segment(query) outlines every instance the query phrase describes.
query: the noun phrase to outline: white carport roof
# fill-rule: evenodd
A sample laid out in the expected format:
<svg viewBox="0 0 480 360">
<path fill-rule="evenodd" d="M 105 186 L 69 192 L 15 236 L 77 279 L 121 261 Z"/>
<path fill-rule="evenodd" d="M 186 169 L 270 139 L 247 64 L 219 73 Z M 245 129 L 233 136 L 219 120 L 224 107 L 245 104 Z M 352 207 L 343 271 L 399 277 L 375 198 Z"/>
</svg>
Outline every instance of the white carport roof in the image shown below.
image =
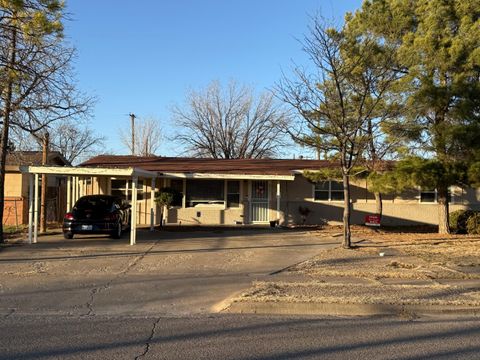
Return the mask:
<svg viewBox="0 0 480 360">
<path fill-rule="evenodd" d="M 153 189 L 153 183 L 158 176 L 158 172 L 149 171 L 139 168 L 132 167 L 122 168 L 90 167 L 73 167 L 51 166 L 20 166 L 20 172 L 30 175 L 29 188 L 29 243 L 36 243 L 38 236 L 38 195 L 39 175 L 45 174 L 50 175 L 60 175 L 74 178 L 81 176 L 110 177 L 128 177 L 132 179 L 132 206 L 130 238 L 130 245 L 136 244 L 137 192 L 137 182 L 139 177 L 152 179 L 152 189 Z M 151 228 L 153 231 L 153 207 L 154 191 L 151 191 Z M 78 186 L 78 181 L 74 182 L 74 186 Z"/>
<path fill-rule="evenodd" d="M 77 176 L 109 176 L 113 177 L 118 176 L 154 178 L 159 177 L 157 172 L 148 171 L 140 168 L 131 167 L 125 168 L 112 168 L 90 167 L 74 167 L 52 166 L 20 166 L 20 170 L 22 173 L 35 174 L 49 174 L 54 175 Z"/>
</svg>

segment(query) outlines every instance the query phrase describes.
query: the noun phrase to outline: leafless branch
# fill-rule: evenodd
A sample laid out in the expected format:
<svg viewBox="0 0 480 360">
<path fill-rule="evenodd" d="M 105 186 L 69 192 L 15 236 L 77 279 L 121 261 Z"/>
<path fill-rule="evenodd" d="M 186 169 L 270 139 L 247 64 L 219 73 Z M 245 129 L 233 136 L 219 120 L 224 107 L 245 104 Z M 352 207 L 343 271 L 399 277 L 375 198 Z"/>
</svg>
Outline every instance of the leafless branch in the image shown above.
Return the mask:
<svg viewBox="0 0 480 360">
<path fill-rule="evenodd" d="M 187 96 L 185 106 L 175 106 L 172 111 L 175 124 L 179 129 L 176 138 L 182 142 L 193 156 L 231 159 L 232 158 L 267 158 L 280 154 L 282 146 L 287 144 L 283 130 L 291 119 L 286 111 L 274 103 L 273 95 L 269 93 L 263 93 L 256 98 L 252 89 L 232 81 L 224 89 L 220 83 L 215 81 L 210 84 L 207 88 L 199 91 L 190 91 Z"/>
</svg>

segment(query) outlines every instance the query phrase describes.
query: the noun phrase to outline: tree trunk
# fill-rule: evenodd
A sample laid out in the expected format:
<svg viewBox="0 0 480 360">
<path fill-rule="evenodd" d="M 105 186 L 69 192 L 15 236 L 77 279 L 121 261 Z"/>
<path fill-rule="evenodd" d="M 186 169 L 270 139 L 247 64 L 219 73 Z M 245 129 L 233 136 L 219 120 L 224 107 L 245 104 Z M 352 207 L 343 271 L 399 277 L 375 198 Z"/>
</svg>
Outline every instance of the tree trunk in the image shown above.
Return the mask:
<svg viewBox="0 0 480 360">
<path fill-rule="evenodd" d="M 351 249 L 351 240 L 350 219 L 351 208 L 350 201 L 350 189 L 349 178 L 347 174 L 343 174 L 344 198 L 343 226 L 343 240 L 342 247 L 347 249 Z"/>
<path fill-rule="evenodd" d="M 439 187 L 437 190 L 438 214 L 439 225 L 438 226 L 438 234 L 450 234 L 449 219 L 449 212 L 448 191 L 448 187 Z"/>
<path fill-rule="evenodd" d="M 374 194 L 375 198 L 376 210 L 376 214 L 380 216 L 380 218 L 381 218 L 383 211 L 383 205 L 382 194 L 378 192 L 375 192 Z"/>
<path fill-rule="evenodd" d="M 3 228 L 3 222 L 4 204 L 5 196 L 4 198 L 5 184 L 6 162 L 6 157 L 8 149 L 8 133 L 9 127 L 10 111 L 6 111 L 3 120 L 3 126 L 1 135 L 0 146 L 0 220 L 0 243 L 4 243 Z M 8 105 L 4 108 L 8 109 Z"/>
<path fill-rule="evenodd" d="M 4 243 L 3 224 L 4 203 L 5 197 L 4 195 L 5 189 L 6 157 L 8 149 L 10 118 L 12 111 L 13 81 L 13 79 L 9 77 L 7 81 L 7 85 L 4 110 L 3 123 L 0 142 L 0 221 L 0 243 Z M 12 41 L 10 51 L 9 65 L 10 69 L 14 69 L 16 60 L 16 45 L 17 33 L 15 27 L 12 30 Z"/>
</svg>

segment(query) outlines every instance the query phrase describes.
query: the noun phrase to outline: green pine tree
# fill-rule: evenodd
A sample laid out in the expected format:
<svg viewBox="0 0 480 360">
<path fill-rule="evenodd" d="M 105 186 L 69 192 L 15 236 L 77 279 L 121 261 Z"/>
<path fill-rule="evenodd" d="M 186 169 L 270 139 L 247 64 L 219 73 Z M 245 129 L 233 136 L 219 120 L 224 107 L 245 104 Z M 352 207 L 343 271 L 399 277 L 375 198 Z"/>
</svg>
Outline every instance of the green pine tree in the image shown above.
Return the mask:
<svg viewBox="0 0 480 360">
<path fill-rule="evenodd" d="M 402 164 L 410 166 L 411 182 L 418 181 L 416 185 L 437 189 L 439 210 L 439 233 L 448 233 L 448 187 L 465 180 L 465 170 L 474 158 L 472 151 L 480 145 L 472 139 L 478 139 L 480 80 L 480 0 L 365 0 L 361 9 L 354 14 L 346 16 L 348 26 L 364 36 L 375 38 L 379 46 L 386 46 L 395 50 L 396 56 L 392 66 L 402 75 L 396 86 L 396 90 L 404 100 L 405 110 L 401 119 L 405 123 L 413 123 L 418 129 L 405 138 L 410 153 L 418 157 L 408 157 Z M 402 128 L 401 122 L 396 128 Z"/>
</svg>

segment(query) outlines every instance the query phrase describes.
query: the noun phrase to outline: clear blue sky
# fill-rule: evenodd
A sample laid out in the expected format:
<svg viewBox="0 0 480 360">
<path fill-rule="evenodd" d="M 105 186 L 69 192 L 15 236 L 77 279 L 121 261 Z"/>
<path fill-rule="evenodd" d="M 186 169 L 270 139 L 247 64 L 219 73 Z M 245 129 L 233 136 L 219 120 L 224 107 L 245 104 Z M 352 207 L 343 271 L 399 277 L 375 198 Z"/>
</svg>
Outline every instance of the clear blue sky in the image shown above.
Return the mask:
<svg viewBox="0 0 480 360">
<path fill-rule="evenodd" d="M 341 22 L 346 11 L 353 11 L 361 5 L 361 0 L 144 0 L 132 1 L 122 0 L 67 0 L 67 10 L 72 18 L 66 25 L 66 37 L 79 50 L 75 65 L 80 89 L 99 98 L 92 121 L 96 130 L 107 137 L 106 151 L 124 154 L 128 151 L 120 144 L 117 128 L 128 125 L 130 111 L 141 117 L 154 116 L 160 119 L 163 128 L 171 134 L 173 125 L 170 118 L 170 107 L 176 103 L 182 103 L 187 89 L 196 89 L 206 86 L 212 79 L 226 82 L 231 79 L 250 85 L 259 91 L 272 87 L 280 77 L 282 69 L 288 69 L 292 59 L 299 63 L 306 62 L 297 39 L 307 32 L 309 16 L 318 12 L 327 18 L 333 18 Z M 178 146 L 166 140 L 159 155 L 174 156 L 180 153 Z"/>
</svg>

